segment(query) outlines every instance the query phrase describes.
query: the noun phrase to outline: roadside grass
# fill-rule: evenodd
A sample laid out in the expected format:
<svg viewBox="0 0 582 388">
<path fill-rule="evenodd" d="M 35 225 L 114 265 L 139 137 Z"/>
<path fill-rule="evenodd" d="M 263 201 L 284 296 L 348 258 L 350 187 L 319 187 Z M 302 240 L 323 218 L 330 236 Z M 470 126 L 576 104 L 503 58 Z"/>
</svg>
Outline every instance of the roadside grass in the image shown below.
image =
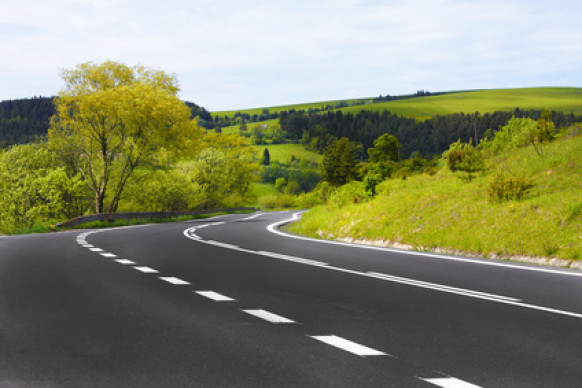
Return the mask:
<svg viewBox="0 0 582 388">
<path fill-rule="evenodd" d="M 258 158 L 262 157 L 265 148 L 269 149 L 270 161 L 278 161 L 282 163 L 289 162 L 293 156 L 298 159 L 316 162 L 316 163 L 320 163 L 323 158 L 323 155 L 317 153 L 306 149 L 302 144 L 294 144 L 291 143 L 287 144 L 279 144 L 257 145 L 252 146 L 256 150 Z"/>
<path fill-rule="evenodd" d="M 366 240 L 383 240 L 392 243 L 405 244 L 419 250 L 432 250 L 440 248 L 448 252 L 488 257 L 526 256 L 553 257 L 569 260 L 582 260 L 582 137 L 560 139 L 543 147 L 544 156 L 540 158 L 532 147 L 510 151 L 489 160 L 489 169 L 470 183 L 463 181 L 443 167 L 435 176 L 419 175 L 386 181 L 379 186 L 379 194 L 371 201 L 339 208 L 332 205 L 316 207 L 304 215 L 301 221 L 290 226 L 292 232 L 319 238 L 337 239 L 346 238 Z M 487 196 L 487 187 L 499 167 L 507 174 L 524 175 L 533 179 L 535 186 L 522 201 L 490 202 Z"/>
</svg>

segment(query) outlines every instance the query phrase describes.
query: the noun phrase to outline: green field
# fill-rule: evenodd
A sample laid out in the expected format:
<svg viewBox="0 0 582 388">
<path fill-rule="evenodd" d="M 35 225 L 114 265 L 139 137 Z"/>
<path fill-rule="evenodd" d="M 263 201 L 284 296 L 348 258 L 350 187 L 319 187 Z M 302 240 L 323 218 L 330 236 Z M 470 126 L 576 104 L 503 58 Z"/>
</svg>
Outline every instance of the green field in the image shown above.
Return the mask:
<svg viewBox="0 0 582 388">
<path fill-rule="evenodd" d="M 467 92 L 447 94 L 438 96 L 422 97 L 396 101 L 392 101 L 344 108 L 340 111 L 356 113 L 362 110 L 382 111 L 386 110 L 399 115 L 421 119 L 425 119 L 437 115 L 444 115 L 456 113 L 473 113 L 477 111 L 481 113 L 491 113 L 495 111 L 511 111 L 518 107 L 523 110 L 532 109 L 547 109 L 569 113 L 582 114 L 582 88 L 528 88 L 526 89 L 504 89 Z"/>
<path fill-rule="evenodd" d="M 268 109 L 270 113 L 277 113 L 283 111 L 288 111 L 292 109 L 308 111 L 310 108 L 315 109 L 322 109 L 328 105 L 332 106 L 338 103 L 345 102 L 349 104 L 356 102 L 372 100 L 370 99 L 351 99 L 349 100 L 334 100 L 317 102 L 286 105 L 245 109 L 226 111 L 221 111 L 211 112 L 213 117 L 223 117 L 227 116 L 232 118 L 237 112 L 246 113 L 252 116 L 256 114 L 259 115 L 263 114 L 264 109 Z"/>
<path fill-rule="evenodd" d="M 496 111 L 511 111 L 518 107 L 523 110 L 530 109 L 549 109 L 569 113 L 582 114 L 582 88 L 524 88 L 520 89 L 499 89 L 464 92 L 458 92 L 436 96 L 421 97 L 377 103 L 369 103 L 339 109 L 343 112 L 357 113 L 362 110 L 381 111 L 386 110 L 399 115 L 416 118 L 420 120 L 426 119 L 436 115 L 443 115 L 455 113 L 473 113 L 477 111 L 481 113 L 490 113 Z M 272 107 L 266 108 L 272 113 L 292 109 L 301 110 L 299 109 L 320 108 L 328 104 L 332 105 L 340 100 Z M 264 108 L 240 110 L 250 114 L 261 114 Z M 231 116 L 238 111 L 230 111 L 228 112 L 213 112 L 214 115 L 222 116 L 227 115 Z M 348 100 L 344 101 L 370 101 L 370 99 Z"/>
<path fill-rule="evenodd" d="M 260 158 L 263 154 L 265 148 L 268 148 L 271 160 L 272 161 L 278 161 L 284 163 L 289 162 L 294 154 L 295 158 L 320 163 L 323 157 L 323 155 L 308 150 L 301 144 L 279 144 L 275 145 L 271 144 L 269 145 L 253 145 L 252 147 L 256 149 L 257 157 Z"/>
</svg>

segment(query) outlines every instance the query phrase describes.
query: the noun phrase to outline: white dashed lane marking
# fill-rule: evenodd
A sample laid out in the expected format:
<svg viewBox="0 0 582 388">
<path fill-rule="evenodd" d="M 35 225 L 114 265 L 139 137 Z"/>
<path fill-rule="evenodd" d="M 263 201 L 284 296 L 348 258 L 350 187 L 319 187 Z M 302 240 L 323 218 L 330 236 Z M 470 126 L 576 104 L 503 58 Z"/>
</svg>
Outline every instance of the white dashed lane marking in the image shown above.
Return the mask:
<svg viewBox="0 0 582 388">
<path fill-rule="evenodd" d="M 89 248 L 91 251 L 96 252 L 101 252 L 104 250 L 100 248 L 92 247 L 94 248 Z"/>
<path fill-rule="evenodd" d="M 114 258 L 118 256 L 112 253 L 100 253 L 101 256 L 108 258 Z"/>
<path fill-rule="evenodd" d="M 292 320 L 270 312 L 265 310 L 259 309 L 253 310 L 241 310 L 246 313 L 274 324 L 289 323 L 297 323 Z"/>
<path fill-rule="evenodd" d="M 118 263 L 125 265 L 132 265 L 137 264 L 134 261 L 126 259 L 116 259 L 115 261 Z"/>
<path fill-rule="evenodd" d="M 419 379 L 434 385 L 444 388 L 480 388 L 479 386 L 451 377 L 445 378 L 421 378 Z"/>
<path fill-rule="evenodd" d="M 236 300 L 234 299 L 229 297 L 218 293 L 213 291 L 196 291 L 194 292 L 198 294 L 214 301 L 221 302 L 231 302 Z"/>
<path fill-rule="evenodd" d="M 324 336 L 308 336 L 314 339 L 343 350 L 359 356 L 384 356 L 388 355 L 388 354 L 372 348 L 353 342 L 344 338 L 333 335 L 328 335 Z"/>
<path fill-rule="evenodd" d="M 133 268 L 143 273 L 159 273 L 159 271 L 149 267 L 145 266 L 135 266 Z"/>
<path fill-rule="evenodd" d="M 191 283 L 176 277 L 160 277 L 160 279 L 165 281 L 174 285 L 190 285 Z"/>
</svg>

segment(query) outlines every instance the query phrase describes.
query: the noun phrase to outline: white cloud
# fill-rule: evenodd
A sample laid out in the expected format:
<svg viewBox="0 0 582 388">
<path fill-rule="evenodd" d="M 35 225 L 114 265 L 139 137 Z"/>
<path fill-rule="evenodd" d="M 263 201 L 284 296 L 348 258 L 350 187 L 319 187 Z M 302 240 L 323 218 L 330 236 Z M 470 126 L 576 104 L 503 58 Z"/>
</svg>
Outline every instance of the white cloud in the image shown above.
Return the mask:
<svg viewBox="0 0 582 388">
<path fill-rule="evenodd" d="M 18 2 L 0 1 L 0 52 L 4 53 L 0 66 L 0 99 L 55 94 L 61 87 L 58 70 L 87 61 L 119 60 L 131 65 L 142 64 L 177 74 L 182 86 L 181 96 L 214 110 L 280 104 L 324 99 L 408 93 L 421 89 L 434 91 L 483 87 L 527 86 L 556 84 L 582 86 L 582 77 L 578 70 L 582 64 L 582 53 L 578 49 L 582 33 L 579 17 L 582 7 L 575 1 L 559 0 L 549 5 L 542 1 L 508 0 L 503 1 L 427 0 L 400 1 L 344 0 L 258 1 L 254 0 L 140 1 L 23 0 Z"/>
</svg>

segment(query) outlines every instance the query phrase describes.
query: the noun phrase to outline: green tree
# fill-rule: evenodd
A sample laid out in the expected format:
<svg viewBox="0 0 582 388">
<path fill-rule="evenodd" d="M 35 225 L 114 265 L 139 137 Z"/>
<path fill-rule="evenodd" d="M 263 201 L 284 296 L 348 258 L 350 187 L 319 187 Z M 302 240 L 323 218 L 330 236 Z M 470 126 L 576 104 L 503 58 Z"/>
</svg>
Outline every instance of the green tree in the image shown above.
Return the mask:
<svg viewBox="0 0 582 388">
<path fill-rule="evenodd" d="M 472 139 L 470 139 L 469 143 L 461 143 L 460 140 L 452 144 L 449 149 L 444 155 L 447 162 L 447 165 L 452 172 L 460 171 L 466 173 L 460 177 L 467 180 L 471 181 L 474 175 L 478 172 L 484 170 L 484 158 L 480 148 L 472 146 Z"/>
<path fill-rule="evenodd" d="M 177 98 L 178 87 L 175 77 L 139 66 L 132 67 L 109 61 L 101 64 L 85 63 L 61 73 L 66 86 L 55 100 L 56 113 L 51 120 L 49 132 L 49 143 L 67 162 L 70 171 L 79 171 L 94 195 L 96 213 L 115 212 L 127 183 L 137 167 L 143 165 L 166 164 L 194 150 L 200 135 L 196 122 L 190 119 L 191 110 Z"/>
<path fill-rule="evenodd" d="M 69 178 L 64 168 L 59 165 L 56 155 L 49 150 L 44 143 L 30 143 L 32 144 L 14 146 L 4 152 L 0 152 L 0 208 L 2 212 L 0 219 L 0 230 L 9 233 L 18 230 L 23 227 L 30 227 L 36 223 L 56 219 L 66 219 L 82 215 L 87 208 L 88 189 L 79 174 Z"/>
<path fill-rule="evenodd" d="M 350 142 L 349 139 L 344 137 L 344 138 L 334 140 L 325 150 L 322 162 L 321 169 L 323 179 L 336 186 L 342 185 L 352 180 L 356 177 L 357 173 L 356 169 L 358 153 L 358 146 L 354 143 Z"/>
<path fill-rule="evenodd" d="M 261 165 L 267 166 L 270 165 L 270 154 L 268 148 L 265 148 L 261 161 Z"/>
<path fill-rule="evenodd" d="M 396 137 L 388 134 L 384 134 L 379 137 L 373 141 L 374 147 L 367 150 L 371 162 L 383 162 L 390 161 L 397 162 L 399 159 L 399 153 L 400 145 Z"/>
</svg>

